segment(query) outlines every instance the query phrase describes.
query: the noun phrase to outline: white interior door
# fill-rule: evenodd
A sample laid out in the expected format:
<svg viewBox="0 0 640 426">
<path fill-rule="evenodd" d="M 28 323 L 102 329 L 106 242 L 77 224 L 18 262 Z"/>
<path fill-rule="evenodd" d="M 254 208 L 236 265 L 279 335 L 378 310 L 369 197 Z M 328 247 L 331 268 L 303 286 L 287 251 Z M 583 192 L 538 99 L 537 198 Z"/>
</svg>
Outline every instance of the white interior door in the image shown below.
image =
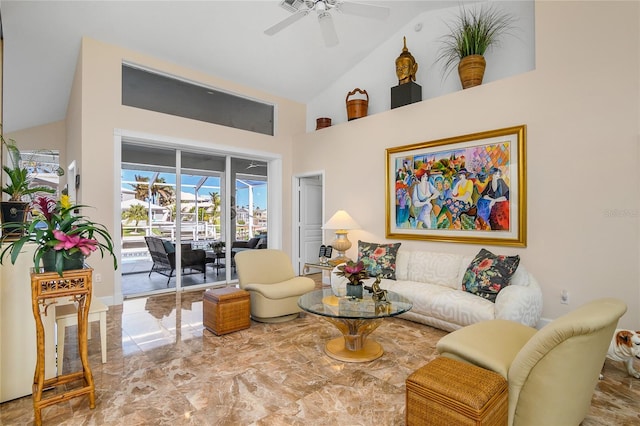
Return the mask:
<svg viewBox="0 0 640 426">
<path fill-rule="evenodd" d="M 322 243 L 322 184 L 321 175 L 300 178 L 299 193 L 299 247 L 298 270 L 302 272 L 304 263 L 309 262 L 318 262 L 318 257 L 319 249 Z"/>
<path fill-rule="evenodd" d="M 78 204 L 76 197 L 77 191 L 76 182 L 77 170 L 76 161 L 74 160 L 68 165 L 67 182 L 67 188 L 68 192 L 69 200 L 71 204 Z"/>
</svg>

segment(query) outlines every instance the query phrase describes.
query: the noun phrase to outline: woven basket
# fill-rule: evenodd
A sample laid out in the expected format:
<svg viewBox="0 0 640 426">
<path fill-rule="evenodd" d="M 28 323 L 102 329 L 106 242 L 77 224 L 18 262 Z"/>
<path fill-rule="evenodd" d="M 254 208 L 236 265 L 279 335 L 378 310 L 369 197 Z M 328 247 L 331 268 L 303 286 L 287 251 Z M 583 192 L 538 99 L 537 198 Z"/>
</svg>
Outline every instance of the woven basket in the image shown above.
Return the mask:
<svg viewBox="0 0 640 426">
<path fill-rule="evenodd" d="M 506 380 L 497 373 L 469 364 L 443 357 L 438 357 L 409 376 L 406 382 L 406 425 L 435 426 L 463 425 L 474 426 L 503 426 L 507 424 L 508 410 L 508 392 Z"/>
<path fill-rule="evenodd" d="M 207 290 L 203 296 L 203 321 L 205 328 L 217 335 L 221 335 L 248 328 L 250 327 L 250 297 L 249 293 L 243 290 L 230 287 Z"/>
<path fill-rule="evenodd" d="M 486 66 L 486 62 L 483 56 L 479 55 L 470 55 L 461 59 L 458 68 L 460 78 L 463 89 L 465 89 L 476 86 L 481 85 Z"/>
<path fill-rule="evenodd" d="M 348 119 L 349 121 L 363 117 L 367 116 L 368 108 L 368 103 L 369 99 L 367 91 L 357 88 L 347 94 L 346 99 L 346 104 Z M 366 96 L 366 99 L 349 99 L 349 97 L 355 95 L 356 91 L 357 92 Z"/>
</svg>

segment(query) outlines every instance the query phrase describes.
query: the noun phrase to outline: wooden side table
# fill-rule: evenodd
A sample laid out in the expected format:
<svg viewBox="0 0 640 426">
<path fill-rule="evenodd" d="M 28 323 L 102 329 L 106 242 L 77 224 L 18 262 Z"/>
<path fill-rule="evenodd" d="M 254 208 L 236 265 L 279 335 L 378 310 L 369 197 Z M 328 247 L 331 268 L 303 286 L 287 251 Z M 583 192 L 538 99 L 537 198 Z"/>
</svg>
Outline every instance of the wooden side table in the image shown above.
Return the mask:
<svg viewBox="0 0 640 426">
<path fill-rule="evenodd" d="M 87 336 L 88 317 L 92 293 L 92 268 L 85 268 L 76 270 L 64 271 L 63 276 L 59 276 L 56 272 L 36 273 L 32 270 L 31 276 L 32 308 L 36 326 L 37 352 L 37 359 L 33 384 L 34 424 L 42 425 L 41 409 L 47 406 L 66 401 L 79 396 L 88 395 L 90 408 L 95 408 L 95 388 L 92 375 L 88 361 Z M 77 324 L 79 352 L 82 365 L 82 371 L 58 376 L 50 379 L 45 379 L 45 341 L 44 330 L 41 315 L 47 315 L 47 310 L 59 297 L 68 297 L 78 303 L 78 319 Z M 83 379 L 83 386 L 63 393 L 46 398 L 42 398 L 43 389 L 61 385 Z"/>
</svg>

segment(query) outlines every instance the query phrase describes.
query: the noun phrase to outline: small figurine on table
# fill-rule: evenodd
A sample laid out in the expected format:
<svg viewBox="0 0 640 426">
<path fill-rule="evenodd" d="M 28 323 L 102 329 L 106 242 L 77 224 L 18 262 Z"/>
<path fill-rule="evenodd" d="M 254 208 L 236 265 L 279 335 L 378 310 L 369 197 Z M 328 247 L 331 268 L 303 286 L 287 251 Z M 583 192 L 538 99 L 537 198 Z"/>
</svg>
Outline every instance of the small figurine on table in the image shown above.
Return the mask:
<svg viewBox="0 0 640 426">
<path fill-rule="evenodd" d="M 387 290 L 381 289 L 380 284 L 381 278 L 379 274 L 371 286 L 363 286 L 369 293 L 372 293 L 372 300 L 375 302 L 387 302 Z"/>
</svg>

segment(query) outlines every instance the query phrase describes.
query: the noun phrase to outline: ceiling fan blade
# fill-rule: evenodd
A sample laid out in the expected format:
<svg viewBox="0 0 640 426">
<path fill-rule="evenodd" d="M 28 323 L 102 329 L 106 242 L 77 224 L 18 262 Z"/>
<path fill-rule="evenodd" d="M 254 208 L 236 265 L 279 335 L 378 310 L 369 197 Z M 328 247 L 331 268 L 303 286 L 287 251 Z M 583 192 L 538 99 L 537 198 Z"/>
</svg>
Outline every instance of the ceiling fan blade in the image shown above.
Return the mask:
<svg viewBox="0 0 640 426">
<path fill-rule="evenodd" d="M 338 37 L 336 31 L 331 14 L 327 12 L 323 12 L 318 15 L 318 19 L 321 29 L 324 40 L 327 47 L 332 47 L 338 45 Z"/>
<path fill-rule="evenodd" d="M 267 29 L 263 32 L 267 35 L 274 35 L 285 28 L 301 19 L 309 13 L 309 10 L 302 10 L 304 11 L 299 11 Z"/>
<path fill-rule="evenodd" d="M 387 18 L 390 13 L 390 9 L 386 7 L 381 6 L 377 6 L 359 3 L 345 2 L 341 2 L 336 5 L 336 8 L 343 13 L 382 20 Z"/>
</svg>

